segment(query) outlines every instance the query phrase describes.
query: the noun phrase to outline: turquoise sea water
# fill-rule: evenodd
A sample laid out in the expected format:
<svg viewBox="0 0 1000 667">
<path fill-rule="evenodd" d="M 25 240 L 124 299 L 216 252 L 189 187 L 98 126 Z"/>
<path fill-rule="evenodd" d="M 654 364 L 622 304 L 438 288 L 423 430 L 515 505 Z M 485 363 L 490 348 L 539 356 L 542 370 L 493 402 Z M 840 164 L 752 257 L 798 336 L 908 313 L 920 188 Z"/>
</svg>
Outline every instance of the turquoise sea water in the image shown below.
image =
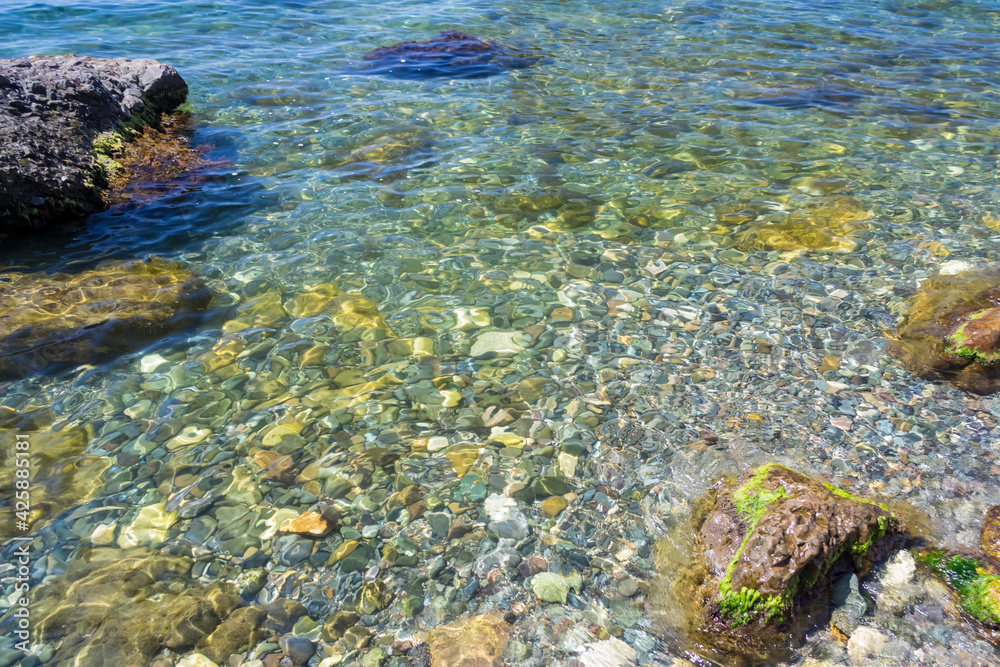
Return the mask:
<svg viewBox="0 0 1000 667">
<path fill-rule="evenodd" d="M 50 234 L 0 245 L 0 267 L 21 271 L 80 271 L 102 261 L 155 255 L 179 260 L 205 276 L 218 300 L 200 326 L 104 364 L 0 384 L 0 405 L 22 413 L 47 410 L 40 432 L 86 432 L 71 458 L 83 473 L 58 482 L 73 488 L 34 527 L 50 558 L 34 564 L 35 582 L 60 574 L 95 545 L 94 525 L 111 526 L 112 546 L 166 549 L 220 565 L 191 575 L 202 584 L 234 578 L 249 547 L 273 554 L 263 600 L 297 595 L 320 624 L 363 583 L 325 558 L 352 537 L 339 531 L 298 562 L 284 554 L 296 544 L 266 535 L 265 523 L 281 509 L 299 513 L 330 497 L 354 527 L 392 525 L 421 547 L 447 543 L 420 518 L 409 524 L 382 507 L 405 473 L 455 521 L 454 501 L 470 505 L 473 524 L 487 527 L 485 495 L 550 474 L 567 477 L 581 501 L 556 520 L 522 499 L 539 553 L 564 572 L 580 568 L 569 552 L 617 562 L 616 568 L 591 567 L 570 627 L 603 625 L 609 612 L 639 662 L 669 665 L 689 649 L 672 624 L 622 621 L 621 601 L 603 591 L 625 575 L 656 583 L 654 542 L 674 533 L 713 478 L 765 460 L 782 460 L 851 488 L 910 504 L 925 516 L 927 540 L 951 549 L 974 548 L 985 507 L 999 503 L 997 402 L 913 377 L 886 355 L 883 338 L 917 284 L 947 262 L 990 263 L 998 259 L 1000 4 L 988 0 L 860 1 L 470 2 L 0 2 L 0 59 L 43 53 L 156 59 L 173 64 L 189 83 L 196 143 L 214 145 L 207 174 L 140 205 L 122 205 Z M 350 72 L 370 49 L 458 28 L 538 56 L 534 66 L 483 79 L 407 81 Z M 439 556 L 455 574 L 426 589 L 424 615 L 405 619 L 390 605 L 366 625 L 377 636 L 404 637 L 533 595 L 513 576 L 508 598 L 463 598 L 477 558 L 497 545 L 492 534 L 477 544 L 450 544 Z M 892 627 L 871 621 L 894 642 L 884 664 L 1000 664 L 1000 655 L 966 625 L 920 600 Z M 156 506 L 195 479 L 229 489 L 244 474 L 261 493 L 228 497 L 203 525 L 175 517 L 154 537 L 120 540 L 141 507 Z M 300 471 L 320 460 L 332 471 L 321 489 L 263 481 L 253 460 L 267 434 L 293 422 L 291 453 Z M 327 283 L 375 305 L 366 330 L 292 312 L 290 301 Z M 571 664 L 586 641 L 514 624 L 513 636 L 534 648 L 533 657 L 505 657 L 508 664 Z M 822 627 L 786 661 L 858 664 Z M 503 446 L 482 415 L 493 406 L 508 407 L 523 448 Z M 791 246 L 768 235 L 804 215 L 822 230 L 819 241 Z M 513 357 L 480 358 L 473 345 L 490 331 L 520 336 Z M 421 554 L 416 565 L 388 570 L 386 586 L 401 595 L 431 562 Z M 209 357 L 236 340 L 240 381 L 214 373 Z M 284 303 L 238 336 L 239 307 Z M 365 535 L 373 567 L 396 545 L 390 532 Z M 618 514 L 587 504 L 609 487 L 616 489 Z M 718 445 L 688 449 L 704 428 L 719 435 Z M 318 343 L 322 364 L 309 367 L 299 355 Z M 394 459 L 373 454 L 361 474 L 357 456 L 384 447 Z M 196 433 L 194 445 L 167 445 L 174 434 Z M 566 549 L 539 538 L 546 531 L 565 536 Z M 333 478 L 350 481 L 346 497 L 331 492 Z M 224 516 L 239 526 L 220 538 Z M 655 617 L 640 597 L 630 608 Z"/>
</svg>

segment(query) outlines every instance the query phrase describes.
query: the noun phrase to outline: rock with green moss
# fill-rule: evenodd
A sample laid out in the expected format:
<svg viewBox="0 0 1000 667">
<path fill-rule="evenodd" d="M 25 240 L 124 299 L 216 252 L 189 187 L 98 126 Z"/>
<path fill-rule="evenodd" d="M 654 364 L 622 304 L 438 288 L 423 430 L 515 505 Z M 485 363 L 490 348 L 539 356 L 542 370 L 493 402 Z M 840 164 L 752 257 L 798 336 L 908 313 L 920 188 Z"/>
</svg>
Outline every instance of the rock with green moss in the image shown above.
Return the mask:
<svg viewBox="0 0 1000 667">
<path fill-rule="evenodd" d="M 23 226 L 39 226 L 77 217 L 105 207 L 104 191 L 107 186 L 107 156 L 120 150 L 122 143 L 143 126 L 157 123 L 162 113 L 172 111 L 184 102 L 189 88 L 174 68 L 150 59 L 104 59 L 68 55 L 0 60 L 0 232 Z"/>
<path fill-rule="evenodd" d="M 958 596 L 962 610 L 971 617 L 993 629 L 1000 629 L 1000 569 L 986 559 L 982 559 L 969 555 L 960 555 L 938 550 L 925 552 L 918 555 L 917 561 L 927 566 L 936 574 L 945 580 Z"/>
<path fill-rule="evenodd" d="M 729 628 L 760 629 L 789 619 L 799 595 L 816 592 L 829 583 L 832 573 L 848 571 L 864 572 L 876 561 L 885 557 L 905 530 L 901 518 L 884 506 L 855 497 L 849 493 L 778 464 L 770 463 L 748 471 L 734 482 L 721 484 L 716 491 L 715 501 L 699 531 L 699 544 L 708 572 L 703 599 L 709 601 L 704 611 L 714 624 Z"/>
<path fill-rule="evenodd" d="M 988 394 L 1000 390 L 1000 306 L 1000 266 L 936 276 L 924 281 L 909 302 L 908 309 L 894 333 L 887 333 L 888 349 L 914 373 L 924 378 L 948 381 L 963 389 L 979 394 Z"/>
</svg>

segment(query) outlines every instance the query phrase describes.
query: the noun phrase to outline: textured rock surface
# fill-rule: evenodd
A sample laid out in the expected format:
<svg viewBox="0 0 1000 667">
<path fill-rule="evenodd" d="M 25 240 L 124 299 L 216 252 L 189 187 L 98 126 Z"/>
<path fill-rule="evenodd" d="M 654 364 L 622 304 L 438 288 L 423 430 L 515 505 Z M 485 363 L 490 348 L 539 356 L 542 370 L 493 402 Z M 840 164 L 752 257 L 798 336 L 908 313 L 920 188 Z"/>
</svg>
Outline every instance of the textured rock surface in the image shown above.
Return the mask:
<svg viewBox="0 0 1000 667">
<path fill-rule="evenodd" d="M 158 335 L 184 327 L 210 302 L 210 294 L 197 277 L 177 264 L 161 260 L 111 262 L 73 276 L 63 275 L 7 273 L 0 279 L 0 301 L 5 306 L 0 313 L 0 378 L 21 377 L 55 364 L 88 363 L 132 349 Z"/>
<path fill-rule="evenodd" d="M 733 484 L 722 486 L 701 528 L 699 539 L 714 588 L 706 610 L 709 616 L 728 626 L 764 625 L 785 619 L 797 595 L 824 583 L 832 572 L 842 569 L 864 571 L 876 560 L 884 557 L 904 528 L 901 519 L 882 506 L 864 501 L 830 485 L 819 482 L 778 464 L 768 464 L 745 473 Z"/>
<path fill-rule="evenodd" d="M 122 127 L 144 125 L 155 121 L 160 113 L 171 110 L 183 102 L 187 94 L 187 85 L 174 68 L 152 60 L 105 59 L 71 56 L 54 56 L 0 60 L 0 231 L 19 225 L 41 225 L 97 210 L 103 206 L 102 189 L 107 185 L 96 155 L 95 142 L 101 134 Z"/>
<path fill-rule="evenodd" d="M 520 56 L 505 49 L 495 42 L 483 40 L 456 30 L 449 30 L 430 40 L 423 42 L 405 42 L 374 49 L 363 56 L 366 63 L 362 71 L 405 79 L 460 78 L 464 79 L 487 77 L 512 69 L 530 66 L 534 62 L 534 58 Z"/>
<path fill-rule="evenodd" d="M 1000 563 L 1000 505 L 993 506 L 988 510 L 981 529 L 980 540 L 980 547 L 983 552 L 995 559 Z"/>
<path fill-rule="evenodd" d="M 910 301 L 908 311 L 900 321 L 895 334 L 887 334 L 889 351 L 917 375 L 931 379 L 947 380 L 959 387 L 975 393 L 986 394 L 1000 390 L 1000 369 L 998 348 L 1000 334 L 1000 267 L 984 270 L 968 271 L 953 275 L 940 275 L 925 281 Z"/>
</svg>

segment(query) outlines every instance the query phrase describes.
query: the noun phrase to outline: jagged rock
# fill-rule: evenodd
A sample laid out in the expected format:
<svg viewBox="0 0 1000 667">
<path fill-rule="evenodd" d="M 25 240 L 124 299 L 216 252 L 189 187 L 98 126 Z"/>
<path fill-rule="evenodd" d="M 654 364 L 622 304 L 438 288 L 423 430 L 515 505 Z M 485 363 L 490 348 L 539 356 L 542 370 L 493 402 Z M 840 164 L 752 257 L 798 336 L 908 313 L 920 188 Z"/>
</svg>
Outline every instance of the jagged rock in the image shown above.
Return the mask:
<svg viewBox="0 0 1000 667">
<path fill-rule="evenodd" d="M 0 284 L 0 301 L 5 305 L 0 314 L 0 379 L 22 377 L 54 365 L 93 363 L 132 349 L 167 332 L 179 330 L 192 323 L 197 311 L 209 306 L 210 293 L 198 277 L 176 263 L 156 259 L 149 261 L 110 262 L 75 275 L 6 273 Z"/>
<path fill-rule="evenodd" d="M 1000 266 L 982 270 L 970 270 L 951 275 L 940 275 L 924 281 L 909 303 L 908 310 L 897 326 L 896 333 L 886 333 L 889 351 L 916 375 L 930 379 L 948 381 L 973 393 L 986 394 L 1000 390 L 1000 285 Z"/>
<path fill-rule="evenodd" d="M 779 464 L 768 464 L 747 471 L 735 481 L 725 481 L 717 485 L 709 510 L 699 528 L 697 556 L 693 567 L 696 591 L 687 591 L 687 599 L 698 600 L 694 623 L 704 643 L 737 653 L 764 655 L 778 645 L 777 638 L 806 629 L 792 623 L 801 603 L 813 602 L 826 591 L 833 575 L 843 572 L 865 573 L 873 563 L 884 558 L 899 540 L 904 529 L 903 520 L 884 506 L 857 498 L 829 484 L 825 484 Z"/>
<path fill-rule="evenodd" d="M 439 36 L 424 42 L 404 42 L 374 49 L 364 55 L 365 65 L 357 71 L 403 79 L 461 78 L 466 79 L 489 77 L 511 69 L 525 68 L 533 64 L 537 58 L 525 56 L 491 41 L 483 40 L 456 30 L 442 31 Z"/>
<path fill-rule="evenodd" d="M 118 132 L 157 123 L 161 114 L 172 110 L 185 101 L 188 86 L 174 68 L 151 59 L 102 59 L 68 55 L 0 60 L 0 232 L 16 226 L 37 226 L 102 209 L 105 204 L 103 194 L 108 183 L 99 158 L 124 138 Z"/>
</svg>

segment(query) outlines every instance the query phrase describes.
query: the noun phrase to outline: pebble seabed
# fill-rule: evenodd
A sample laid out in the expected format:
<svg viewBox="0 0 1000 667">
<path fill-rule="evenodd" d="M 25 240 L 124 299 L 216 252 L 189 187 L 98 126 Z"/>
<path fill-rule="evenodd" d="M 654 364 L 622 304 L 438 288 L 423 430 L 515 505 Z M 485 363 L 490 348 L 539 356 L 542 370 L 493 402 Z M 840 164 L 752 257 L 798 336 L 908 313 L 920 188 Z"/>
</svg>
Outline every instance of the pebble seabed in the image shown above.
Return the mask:
<svg viewBox="0 0 1000 667">
<path fill-rule="evenodd" d="M 491 664 L 565 666 L 704 664 L 676 630 L 677 601 L 663 591 L 690 548 L 688 527 L 696 504 L 717 477 L 775 460 L 863 496 L 914 508 L 914 533 L 947 549 L 974 549 L 987 507 L 1000 503 L 998 400 L 915 378 L 887 355 L 884 339 L 922 279 L 963 266 L 998 262 L 995 167 L 999 110 L 983 99 L 977 62 L 951 82 L 946 104 L 927 110 L 919 60 L 901 42 L 924 34 L 918 19 L 902 18 L 896 56 L 880 55 L 885 37 L 827 53 L 856 56 L 862 73 L 851 83 L 872 103 L 849 115 L 817 107 L 733 111 L 714 88 L 734 71 L 699 65 L 709 52 L 740 58 L 724 35 L 732 13 L 689 2 L 658 29 L 701 44 L 684 57 L 642 55 L 639 62 L 665 74 L 655 80 L 585 71 L 573 40 L 552 47 L 551 62 L 480 83 L 450 82 L 443 93 L 342 76 L 335 94 L 308 77 L 214 84 L 188 72 L 201 138 L 236 163 L 205 186 L 91 218 L 96 230 L 123 223 L 142 252 L 160 244 L 204 276 L 217 301 L 199 328 L 107 363 L 0 384 L 0 441 L 7 452 L 17 433 L 30 434 L 35 452 L 30 582 L 58 582 L 73 562 L 120 550 L 131 557 L 155 552 L 192 558 L 180 589 L 234 581 L 248 604 L 294 599 L 307 610 L 285 636 L 267 636 L 227 664 L 273 665 L 279 652 L 311 665 Z M 859 581 L 847 628 L 820 624 L 780 665 L 1000 665 L 1000 653 L 961 617 L 943 585 L 916 566 L 906 549 Z M 57 633 L 23 656 L 12 647 L 17 582 L 8 542 L 0 572 L 0 664 L 67 664 Z M 996 24 L 996 16 L 941 9 L 947 38 L 954 26 Z M 152 664 L 208 665 L 198 650 L 160 649 Z M 177 232 L 148 237 L 139 229 L 173 209 L 183 211 Z M 292 41 L 313 30 L 307 21 L 278 20 L 271 29 Z M 488 37 L 515 39 L 517 15 L 489 24 Z M 97 233 L 85 238 L 94 254 L 121 254 Z M 609 62 L 630 62 L 623 45 L 602 45 Z M 543 21 L 533 43 L 567 30 Z M 477 86 L 488 86 L 475 121 L 470 100 Z M 58 609 L 60 589 L 48 587 L 46 607 Z M 797 223 L 814 233 L 806 244 L 794 231 Z"/>
</svg>

